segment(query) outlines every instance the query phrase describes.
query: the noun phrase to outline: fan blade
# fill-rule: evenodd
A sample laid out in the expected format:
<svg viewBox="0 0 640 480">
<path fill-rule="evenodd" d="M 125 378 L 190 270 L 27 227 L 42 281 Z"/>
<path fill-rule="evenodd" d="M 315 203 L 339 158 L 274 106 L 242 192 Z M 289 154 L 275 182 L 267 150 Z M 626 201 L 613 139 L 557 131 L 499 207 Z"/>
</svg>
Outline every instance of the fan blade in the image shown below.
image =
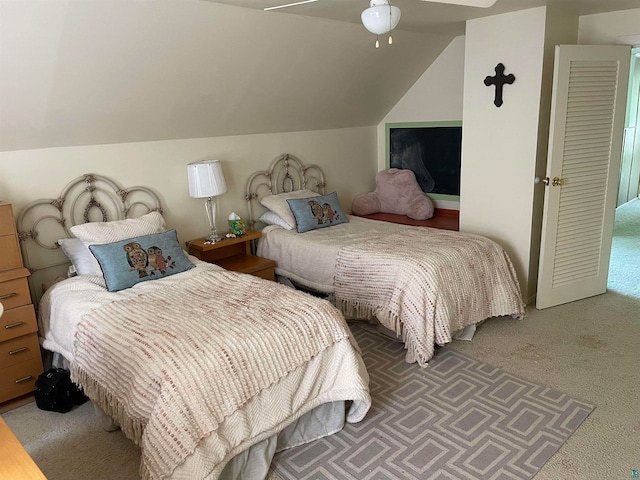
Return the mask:
<svg viewBox="0 0 640 480">
<path fill-rule="evenodd" d="M 425 2 L 440 3 L 459 5 L 472 7 L 487 8 L 493 6 L 496 2 L 496 0 L 420 0 Z"/>
<path fill-rule="evenodd" d="M 264 11 L 267 11 L 285 8 L 315 2 L 319 0 L 301 0 L 303 1 L 298 1 L 291 3 L 283 4 L 270 7 L 263 8 Z"/>
</svg>

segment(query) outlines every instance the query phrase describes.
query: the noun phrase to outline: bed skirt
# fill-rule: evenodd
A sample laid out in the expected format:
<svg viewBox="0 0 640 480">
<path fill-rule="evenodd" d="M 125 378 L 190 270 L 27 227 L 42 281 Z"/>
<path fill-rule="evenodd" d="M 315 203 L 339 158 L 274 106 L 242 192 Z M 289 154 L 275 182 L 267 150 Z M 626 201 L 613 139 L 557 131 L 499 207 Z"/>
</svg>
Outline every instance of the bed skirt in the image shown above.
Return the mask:
<svg viewBox="0 0 640 480">
<path fill-rule="evenodd" d="M 273 458 L 278 452 L 304 444 L 338 432 L 344 427 L 345 423 L 346 402 L 341 401 L 323 404 L 308 412 L 279 432 L 254 445 L 232 458 L 226 465 L 218 478 L 220 480 L 252 480 L 265 479 L 269 471 Z M 106 431 L 114 431 L 118 428 L 111 418 L 94 404 L 95 409 L 102 426 Z"/>
<path fill-rule="evenodd" d="M 257 480 L 266 478 L 274 455 L 281 451 L 301 445 L 338 432 L 344 428 L 348 402 L 342 401 L 337 401 L 320 405 L 305 414 L 279 432 L 267 438 L 238 454 L 227 463 L 218 478 L 222 480 Z M 113 431 L 119 428 L 110 417 L 94 404 L 96 415 L 103 429 Z M 69 362 L 60 353 L 50 352 L 52 355 L 50 359 L 51 365 L 55 367 L 69 369 Z"/>
<path fill-rule="evenodd" d="M 254 445 L 232 458 L 223 470 L 219 478 L 221 480 L 253 480 L 266 478 L 274 455 L 281 451 L 301 445 L 338 432 L 345 426 L 345 402 L 339 401 L 320 405 L 304 415 L 280 432 Z"/>
</svg>

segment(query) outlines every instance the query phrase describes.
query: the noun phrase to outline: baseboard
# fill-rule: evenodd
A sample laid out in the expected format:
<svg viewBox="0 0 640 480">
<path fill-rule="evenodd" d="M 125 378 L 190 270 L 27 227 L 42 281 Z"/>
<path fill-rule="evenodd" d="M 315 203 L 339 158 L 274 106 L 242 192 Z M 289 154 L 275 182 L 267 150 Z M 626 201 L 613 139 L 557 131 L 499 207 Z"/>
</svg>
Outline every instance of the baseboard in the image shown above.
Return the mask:
<svg viewBox="0 0 640 480">
<path fill-rule="evenodd" d="M 535 307 L 536 294 L 534 294 L 534 295 L 525 300 L 526 305 L 529 306 L 533 306 Z"/>
<path fill-rule="evenodd" d="M 24 395 L 0 404 L 0 414 L 3 414 L 7 412 L 15 409 L 35 401 L 34 393 L 29 393 L 31 394 Z"/>
</svg>

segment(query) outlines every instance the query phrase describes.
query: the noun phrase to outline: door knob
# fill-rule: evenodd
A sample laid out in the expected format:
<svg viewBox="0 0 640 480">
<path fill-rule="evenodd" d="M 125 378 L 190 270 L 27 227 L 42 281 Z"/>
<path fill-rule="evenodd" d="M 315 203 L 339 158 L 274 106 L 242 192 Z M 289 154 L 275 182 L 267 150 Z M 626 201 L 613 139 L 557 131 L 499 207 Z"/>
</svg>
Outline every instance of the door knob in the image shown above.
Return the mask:
<svg viewBox="0 0 640 480">
<path fill-rule="evenodd" d="M 564 185 L 565 180 L 558 177 L 554 177 L 550 182 L 549 176 L 541 179 L 540 177 L 535 177 L 534 182 L 535 183 L 537 184 L 541 182 L 545 184 L 547 186 L 551 183 L 552 186 L 559 186 Z"/>
</svg>

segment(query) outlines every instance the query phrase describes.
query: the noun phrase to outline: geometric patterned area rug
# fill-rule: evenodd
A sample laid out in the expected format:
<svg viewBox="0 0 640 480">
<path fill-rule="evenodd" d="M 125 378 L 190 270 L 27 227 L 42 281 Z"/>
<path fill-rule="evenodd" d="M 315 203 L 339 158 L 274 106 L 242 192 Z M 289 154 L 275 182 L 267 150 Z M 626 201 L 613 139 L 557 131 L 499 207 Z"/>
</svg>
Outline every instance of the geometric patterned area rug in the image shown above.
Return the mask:
<svg viewBox="0 0 640 480">
<path fill-rule="evenodd" d="M 594 406 L 571 398 L 560 392 L 519 378 L 500 369 L 472 359 L 445 347 L 440 349 L 425 368 L 404 362 L 405 351 L 403 345 L 361 327 L 352 326 L 352 330 L 361 348 L 370 378 L 370 388 L 373 404 L 365 419 L 357 424 L 347 424 L 339 433 L 278 453 L 272 463 L 273 472 L 283 480 L 392 480 L 531 479 L 593 410 Z"/>
</svg>

